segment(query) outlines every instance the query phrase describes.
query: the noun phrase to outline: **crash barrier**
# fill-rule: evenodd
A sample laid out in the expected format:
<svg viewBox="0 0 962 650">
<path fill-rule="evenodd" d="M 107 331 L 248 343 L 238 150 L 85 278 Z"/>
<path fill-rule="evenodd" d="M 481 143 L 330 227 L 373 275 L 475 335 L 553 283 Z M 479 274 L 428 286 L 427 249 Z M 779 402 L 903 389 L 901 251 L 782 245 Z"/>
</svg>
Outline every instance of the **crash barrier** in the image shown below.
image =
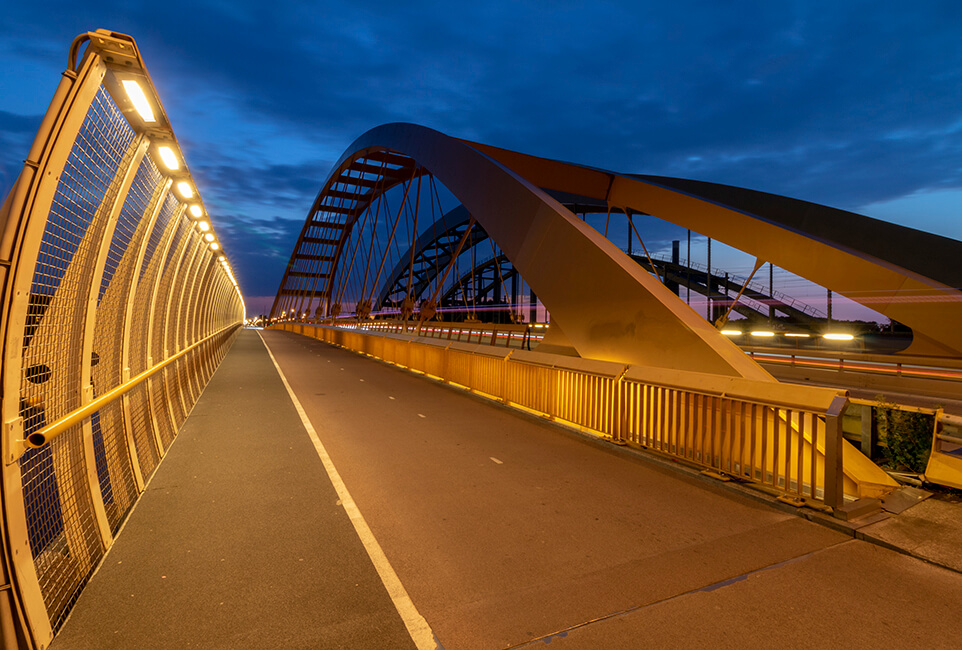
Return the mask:
<svg viewBox="0 0 962 650">
<path fill-rule="evenodd" d="M 2 289 L 3 547 L 0 569 L 0 626 L 4 647 L 47 647 L 113 540 L 234 338 L 245 316 L 242 297 L 132 38 L 99 30 L 77 38 L 70 50 L 69 63 L 15 185 L 0 213 L 0 285 Z"/>
<path fill-rule="evenodd" d="M 434 377 L 519 408 L 541 414 L 619 443 L 656 451 L 725 476 L 763 485 L 785 496 L 840 511 L 852 500 L 880 496 L 898 485 L 843 438 L 841 419 L 849 403 L 845 391 L 758 381 L 668 369 L 634 366 L 524 350 L 511 350 L 485 344 L 477 345 L 300 323 L 279 323 L 273 327 L 318 339 Z"/>
</svg>

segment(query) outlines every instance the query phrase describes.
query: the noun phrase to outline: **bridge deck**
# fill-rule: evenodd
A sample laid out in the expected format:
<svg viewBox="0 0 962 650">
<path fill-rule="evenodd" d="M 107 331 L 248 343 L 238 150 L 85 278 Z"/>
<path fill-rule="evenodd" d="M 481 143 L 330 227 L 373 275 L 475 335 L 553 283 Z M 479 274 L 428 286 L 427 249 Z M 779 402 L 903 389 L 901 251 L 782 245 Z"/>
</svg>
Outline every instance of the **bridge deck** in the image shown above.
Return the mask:
<svg viewBox="0 0 962 650">
<path fill-rule="evenodd" d="M 765 644 L 876 647 L 880 644 L 947 645 L 962 632 L 954 603 L 962 602 L 962 575 L 861 541 L 599 443 L 410 374 L 295 334 L 262 332 L 359 509 L 414 604 L 444 648 L 513 648 L 550 642 L 564 648 Z M 116 543 L 52 647 L 291 647 L 402 648 L 414 645 L 351 524 L 257 334 L 245 330 L 214 377 Z"/>
</svg>

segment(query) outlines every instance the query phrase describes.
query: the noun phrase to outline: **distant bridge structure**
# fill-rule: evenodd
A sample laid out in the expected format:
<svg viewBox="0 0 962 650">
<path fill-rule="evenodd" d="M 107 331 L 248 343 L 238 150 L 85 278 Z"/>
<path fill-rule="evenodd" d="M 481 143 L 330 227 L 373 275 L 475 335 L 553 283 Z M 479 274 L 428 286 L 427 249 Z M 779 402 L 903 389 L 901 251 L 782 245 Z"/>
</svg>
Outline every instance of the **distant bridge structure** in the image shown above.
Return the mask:
<svg viewBox="0 0 962 650">
<path fill-rule="evenodd" d="M 608 220 L 647 213 L 754 255 L 758 267 L 769 262 L 911 327 L 914 336 L 905 354 L 962 357 L 962 332 L 954 325 L 962 316 L 962 272 L 954 261 L 962 257 L 962 242 L 799 200 L 715 184 L 652 176 L 628 175 L 544 159 L 459 140 L 417 125 L 391 124 L 368 131 L 345 152 L 318 195 L 296 245 L 270 315 L 308 314 L 311 318 L 366 317 L 388 308 L 424 320 L 438 313 L 440 298 L 462 277 L 470 278 L 468 255 L 490 246 L 483 259 L 504 257 L 551 314 L 554 340 L 586 358 L 639 362 L 658 367 L 708 370 L 728 375 L 764 378 L 710 325 L 681 303 L 661 280 L 677 283 L 682 272 L 692 288 L 724 300 L 716 278 L 708 287 L 708 274 L 647 255 L 635 257 L 660 277 L 645 273 L 601 233 L 577 218 L 578 212 L 605 213 Z M 759 294 L 753 286 L 744 286 L 742 310 L 759 300 L 804 323 L 823 316 L 807 306 Z M 501 294 L 516 299 L 521 292 L 502 287 Z"/>
<path fill-rule="evenodd" d="M 623 174 L 540 158 L 457 139 L 415 124 L 388 124 L 361 135 L 338 160 L 310 209 L 270 313 L 279 326 L 388 361 L 602 435 L 612 441 L 654 449 L 720 473 L 766 484 L 799 497 L 821 501 L 842 517 L 848 501 L 863 502 L 895 488 L 892 479 L 842 439 L 839 418 L 849 403 L 846 390 L 781 384 L 723 333 L 679 298 L 680 285 L 751 317 L 781 313 L 800 326 L 815 327 L 824 315 L 781 294 L 759 292 L 758 284 L 650 255 L 632 220 L 635 215 L 651 215 L 755 256 L 754 275 L 765 263 L 778 266 L 911 327 L 913 336 L 905 358 L 962 359 L 962 332 L 952 324 L 962 318 L 962 271 L 951 261 L 962 258 L 962 242 L 811 203 L 739 188 L 672 178 Z M 481 326 L 481 321 L 535 321 L 521 311 L 542 305 L 551 322 L 534 351 L 530 327 Z M 629 256 L 606 237 L 613 219 L 625 219 L 645 254 Z M 578 214 L 605 215 L 604 231 L 597 230 Z M 721 326 L 729 313 L 709 314 Z"/>
</svg>

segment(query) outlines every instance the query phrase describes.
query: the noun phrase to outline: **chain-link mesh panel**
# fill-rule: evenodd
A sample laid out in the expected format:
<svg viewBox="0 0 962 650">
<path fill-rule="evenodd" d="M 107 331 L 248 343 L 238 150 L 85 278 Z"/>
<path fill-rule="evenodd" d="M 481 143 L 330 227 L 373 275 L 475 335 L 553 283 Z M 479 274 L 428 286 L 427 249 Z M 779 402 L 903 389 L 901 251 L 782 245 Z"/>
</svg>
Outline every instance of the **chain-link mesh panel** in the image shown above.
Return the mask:
<svg viewBox="0 0 962 650">
<path fill-rule="evenodd" d="M 146 384 L 140 384 L 127 394 L 127 400 L 130 414 L 131 430 L 142 474 L 145 482 L 152 474 L 159 462 L 159 455 L 154 438 L 150 414 Z"/>
<path fill-rule="evenodd" d="M 91 369 L 94 397 L 121 384 L 123 364 L 122 354 L 123 348 L 118 342 L 122 341 L 128 300 L 141 241 L 145 236 L 149 213 L 160 194 L 163 179 L 150 157 L 144 157 L 121 210 L 106 257 L 104 272 L 99 292 L 93 351 L 97 363 Z M 97 465 L 97 472 L 107 517 L 113 531 L 117 529 L 138 494 L 127 447 L 125 422 L 119 402 L 114 402 L 91 418 Z"/>
<path fill-rule="evenodd" d="M 107 195 L 117 171 L 135 135 L 109 96 L 101 89 L 91 106 L 59 181 L 43 237 L 31 288 L 28 322 L 24 335 L 23 366 L 21 392 L 26 402 L 42 400 L 48 421 L 59 418 L 80 406 L 80 350 L 77 344 L 82 338 L 86 305 L 93 265 L 100 241 L 97 236 L 105 223 L 107 215 L 101 206 L 109 201 Z"/>
<path fill-rule="evenodd" d="M 95 525 L 89 525 L 95 520 L 87 484 L 81 426 L 77 425 L 41 449 L 28 451 L 19 461 L 24 486 L 23 493 L 31 549 L 43 597 L 54 629 L 58 629 L 83 586 L 89 578 L 103 554 L 102 542 Z"/>
<path fill-rule="evenodd" d="M 162 256 L 156 254 L 158 248 L 179 230 L 180 224 L 173 219 L 180 205 L 172 195 L 168 194 L 149 237 L 144 259 L 139 275 L 132 311 L 130 338 L 130 349 L 128 361 L 132 376 L 147 370 L 147 344 L 150 322 L 149 317 L 151 304 L 154 297 L 154 286 L 161 269 Z"/>
<path fill-rule="evenodd" d="M 166 124 L 139 131 L 141 121 L 128 122 L 109 91 L 119 88 L 119 64 L 101 51 L 116 37 L 103 34 L 89 43 L 73 74 L 65 75 L 39 133 L 15 192 L 4 204 L 10 250 L 7 297 L 2 315 L 7 333 L 3 357 L 4 384 L 15 386 L 4 399 L 5 498 L 0 560 L 17 568 L 18 581 L 10 587 L 19 642 L 44 647 L 61 625 L 148 480 L 196 401 L 234 333 L 233 327 L 190 351 L 189 346 L 215 331 L 213 325 L 239 325 L 226 312 L 239 313 L 232 301 L 217 305 L 223 313 L 211 318 L 210 306 L 202 304 L 212 266 L 219 277 L 225 275 L 186 213 L 186 207 L 169 189 L 173 183 L 152 156 L 161 142 L 177 144 Z M 10 638 L 9 616 L 0 623 L 5 638 Z M 6 550 L 30 547 L 8 558 Z M 98 399 L 96 413 L 83 407 Z M 179 360 L 159 369 L 174 354 Z"/>
<path fill-rule="evenodd" d="M 164 452 L 168 448 L 173 439 L 172 418 L 168 411 L 169 399 L 164 376 L 168 373 L 166 369 L 149 380 L 150 388 L 150 406 Z"/>
<path fill-rule="evenodd" d="M 87 302 L 103 232 L 118 188 L 117 172 L 130 156 L 134 133 L 108 94 L 101 88 L 95 97 L 60 176 L 43 236 L 31 287 L 27 326 L 24 331 L 20 412 L 29 433 L 82 406 L 82 348 Z M 55 630 L 103 551 L 98 525 L 92 508 L 83 452 L 82 426 L 68 430 L 42 451 L 24 455 L 20 460 L 21 477 L 27 513 L 27 525 L 42 592 Z M 69 570 L 58 568 L 66 562 L 72 563 Z"/>
<path fill-rule="evenodd" d="M 116 532 L 137 496 L 137 490 L 133 475 L 129 453 L 127 447 L 126 431 L 121 400 L 110 403 L 92 416 L 93 438 L 97 472 L 106 515 L 112 531 Z"/>
</svg>

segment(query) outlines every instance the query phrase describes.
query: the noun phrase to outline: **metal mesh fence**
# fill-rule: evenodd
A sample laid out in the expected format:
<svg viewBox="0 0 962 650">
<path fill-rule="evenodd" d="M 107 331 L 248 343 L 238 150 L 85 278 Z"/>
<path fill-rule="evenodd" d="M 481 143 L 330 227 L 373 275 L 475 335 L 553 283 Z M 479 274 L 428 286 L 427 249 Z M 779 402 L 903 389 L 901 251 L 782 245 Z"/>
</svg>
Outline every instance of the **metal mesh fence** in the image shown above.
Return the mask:
<svg viewBox="0 0 962 650">
<path fill-rule="evenodd" d="M 89 65 L 77 77 L 75 94 L 66 94 L 51 105 L 57 120 L 48 137 L 38 138 L 39 159 L 24 169 L 40 171 L 23 182 L 27 189 L 3 207 L 14 219 L 0 225 L 14 244 L 2 315 L 7 334 L 3 353 L 5 449 L 11 450 L 4 464 L 6 538 L 0 549 L 29 548 L 29 553 L 14 553 L 9 561 L 18 567 L 18 586 L 37 580 L 34 587 L 12 590 L 21 613 L 13 619 L 29 622 L 28 636 L 40 647 L 49 644 L 49 634 L 58 630 L 167 450 L 234 336 L 243 314 L 242 300 L 232 286 L 227 300 L 209 301 L 212 287 L 224 288 L 227 277 L 186 214 L 186 206 L 171 189 L 174 181 L 158 164 L 157 147 L 147 132 L 139 134 Z M 12 501 L 8 489 L 19 484 L 21 489 Z"/>
</svg>

